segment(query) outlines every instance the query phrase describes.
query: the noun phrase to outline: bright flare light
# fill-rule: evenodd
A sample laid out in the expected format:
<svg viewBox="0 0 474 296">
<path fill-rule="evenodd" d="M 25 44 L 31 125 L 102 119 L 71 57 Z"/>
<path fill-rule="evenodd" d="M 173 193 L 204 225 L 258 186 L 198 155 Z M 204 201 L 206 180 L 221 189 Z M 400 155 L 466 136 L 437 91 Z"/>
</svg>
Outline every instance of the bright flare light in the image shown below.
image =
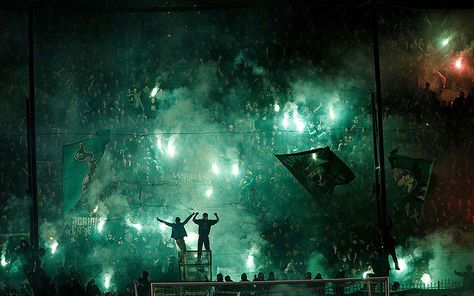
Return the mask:
<svg viewBox="0 0 474 296">
<path fill-rule="evenodd" d="M 395 270 L 398 272 L 402 272 L 406 270 L 407 269 L 407 265 L 405 259 L 402 258 L 398 259 L 398 261 L 400 270 Z"/>
<path fill-rule="evenodd" d="M 100 234 L 101 231 L 102 233 L 103 228 L 105 224 L 106 220 L 105 218 L 100 218 L 98 224 L 97 223 L 97 228 Z"/>
<path fill-rule="evenodd" d="M 58 243 L 55 239 L 52 244 L 50 246 L 51 250 L 51 254 L 55 254 L 56 251 L 59 244 Z"/>
<path fill-rule="evenodd" d="M 6 243 L 4 243 L 1 250 L 1 251 L 0 255 L 1 254 L 0 258 L 1 256 L 0 262 L 1 266 L 5 267 L 8 263 L 6 260 L 5 256 L 6 254 Z"/>
<path fill-rule="evenodd" d="M 289 123 L 289 117 L 288 113 L 284 113 L 284 116 L 283 123 L 282 123 L 284 128 L 287 128 Z"/>
<path fill-rule="evenodd" d="M 174 144 L 175 141 L 173 137 L 171 137 L 168 142 L 167 149 L 167 155 L 172 158 L 175 156 L 176 152 L 176 150 Z"/>
<path fill-rule="evenodd" d="M 456 69 L 461 70 L 462 66 L 462 58 L 459 58 L 455 61 L 455 65 L 454 63 Z"/>
<path fill-rule="evenodd" d="M 246 262 L 246 266 L 251 272 L 255 267 L 254 256 L 252 255 L 248 255 Z"/>
<path fill-rule="evenodd" d="M 210 188 L 208 188 L 206 192 L 206 196 L 209 198 L 212 196 L 213 192 L 213 190 L 211 186 Z"/>
<path fill-rule="evenodd" d="M 133 227 L 138 231 L 140 232 L 142 229 L 142 225 L 138 223 L 132 223 L 132 227 Z"/>
<path fill-rule="evenodd" d="M 186 242 L 193 243 L 197 242 L 199 237 L 199 235 L 197 233 L 193 232 L 188 232 L 188 235 L 186 239 Z"/>
<path fill-rule="evenodd" d="M 239 168 L 238 163 L 234 163 L 232 166 L 232 173 L 235 177 L 236 176 L 239 174 Z"/>
<path fill-rule="evenodd" d="M 274 106 L 274 110 L 275 112 L 279 112 L 280 111 L 280 107 L 278 103 L 275 103 Z"/>
<path fill-rule="evenodd" d="M 329 108 L 329 115 L 330 119 L 335 119 L 336 117 L 336 115 L 332 106 Z"/>
<path fill-rule="evenodd" d="M 366 279 L 368 275 L 369 274 L 373 274 L 374 273 L 372 269 L 370 269 L 366 271 L 363 273 L 363 278 Z"/>
<path fill-rule="evenodd" d="M 448 37 L 449 38 L 445 38 L 442 42 L 442 46 L 447 46 L 449 44 L 450 38 Z"/>
<path fill-rule="evenodd" d="M 113 277 L 109 274 L 107 272 L 104 276 L 104 287 L 107 289 L 109 289 L 110 285 L 111 277 Z"/>
<path fill-rule="evenodd" d="M 298 112 L 295 110 L 293 114 L 293 119 L 296 127 L 299 132 L 302 132 L 304 130 L 305 124 L 299 116 Z"/>
<path fill-rule="evenodd" d="M 159 229 L 163 232 L 165 232 L 167 228 L 167 225 L 163 223 L 160 223 L 159 225 Z"/>
<path fill-rule="evenodd" d="M 127 218 L 126 220 L 126 224 L 131 227 L 135 228 L 136 230 L 140 232 L 142 229 L 142 225 L 138 223 L 132 223 L 130 219 L 131 218 Z"/>
<path fill-rule="evenodd" d="M 217 164 L 215 163 L 213 163 L 211 169 L 212 167 L 212 172 L 217 175 L 219 174 L 219 168 Z"/>
<path fill-rule="evenodd" d="M 165 154 L 163 152 L 162 141 L 161 143 L 161 138 L 157 138 L 156 141 L 157 147 L 161 154 Z"/>
<path fill-rule="evenodd" d="M 425 273 L 424 273 L 421 278 L 421 281 L 425 284 L 423 285 L 427 285 L 431 283 L 431 278 L 429 274 Z"/>
<path fill-rule="evenodd" d="M 158 87 L 155 86 L 152 90 L 151 95 L 150 93 L 150 97 L 155 97 L 158 91 Z"/>
<path fill-rule="evenodd" d="M 98 205 L 94 208 L 93 213 L 96 213 L 98 210 Z"/>
<path fill-rule="evenodd" d="M 305 123 L 303 121 L 299 120 L 295 122 L 297 130 L 301 133 L 302 132 L 303 132 L 305 125 Z"/>
</svg>

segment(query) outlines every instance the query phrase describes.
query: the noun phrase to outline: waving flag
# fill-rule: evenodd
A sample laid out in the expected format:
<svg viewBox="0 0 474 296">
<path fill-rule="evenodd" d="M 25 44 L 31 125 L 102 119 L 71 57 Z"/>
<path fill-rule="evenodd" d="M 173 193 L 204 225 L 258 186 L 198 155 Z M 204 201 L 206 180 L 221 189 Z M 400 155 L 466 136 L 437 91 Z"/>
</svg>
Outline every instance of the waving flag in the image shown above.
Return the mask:
<svg viewBox="0 0 474 296">
<path fill-rule="evenodd" d="M 100 131 L 93 137 L 76 143 L 65 145 L 63 147 L 63 164 L 62 168 L 63 174 L 63 194 L 64 210 L 68 211 L 73 209 L 87 190 L 93 178 L 95 172 L 105 151 L 105 148 L 110 139 L 110 131 L 106 130 L 107 131 Z"/>
<path fill-rule="evenodd" d="M 331 193 L 336 185 L 347 184 L 354 180 L 355 175 L 347 165 L 331 151 L 329 147 L 325 147 L 299 153 L 279 155 L 275 155 L 312 196 L 316 198 L 320 198 Z"/>
<path fill-rule="evenodd" d="M 402 199 L 405 203 L 405 209 L 408 217 L 414 219 L 418 223 L 423 207 L 425 198 L 427 194 L 431 177 L 433 165 L 433 160 L 418 159 L 398 154 L 398 148 L 390 153 L 389 159 L 391 166 L 393 179 L 395 184 L 401 191 Z"/>
</svg>

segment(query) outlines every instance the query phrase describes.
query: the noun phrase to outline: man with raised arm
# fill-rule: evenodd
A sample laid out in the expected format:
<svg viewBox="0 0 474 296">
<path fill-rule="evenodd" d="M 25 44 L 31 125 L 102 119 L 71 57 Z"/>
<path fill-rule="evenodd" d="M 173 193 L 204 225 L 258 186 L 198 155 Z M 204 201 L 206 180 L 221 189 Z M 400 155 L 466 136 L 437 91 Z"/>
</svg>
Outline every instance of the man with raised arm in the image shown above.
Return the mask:
<svg viewBox="0 0 474 296">
<path fill-rule="evenodd" d="M 191 218 L 194 214 L 195 213 L 193 213 L 188 216 L 184 222 L 181 222 L 181 219 L 178 217 L 175 218 L 175 223 L 171 223 L 163 220 L 159 218 L 156 220 L 172 228 L 171 238 L 175 239 L 177 245 L 182 252 L 186 252 L 186 245 L 184 239 L 184 237 L 188 235 L 187 234 L 184 226 Z"/>
<path fill-rule="evenodd" d="M 210 220 L 208 219 L 208 215 L 207 213 L 203 213 L 203 218 L 201 219 L 196 219 L 198 213 L 195 213 L 194 217 L 193 218 L 193 222 L 198 225 L 199 225 L 198 232 L 199 236 L 198 241 L 198 252 L 197 257 L 198 255 L 198 261 L 202 260 L 201 259 L 202 253 L 202 249 L 203 243 L 206 250 L 206 251 L 210 251 L 210 246 L 209 237 L 211 226 L 214 225 L 219 222 L 219 218 L 216 212 L 214 214 L 216 218 L 215 220 Z"/>
</svg>

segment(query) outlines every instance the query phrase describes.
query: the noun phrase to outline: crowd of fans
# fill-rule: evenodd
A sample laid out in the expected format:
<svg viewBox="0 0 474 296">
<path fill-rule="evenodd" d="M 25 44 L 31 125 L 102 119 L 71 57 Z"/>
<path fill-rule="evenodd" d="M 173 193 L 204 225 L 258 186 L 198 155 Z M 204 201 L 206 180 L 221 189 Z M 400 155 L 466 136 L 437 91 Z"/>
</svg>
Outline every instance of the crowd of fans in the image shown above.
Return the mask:
<svg viewBox="0 0 474 296">
<path fill-rule="evenodd" d="M 278 270 L 285 279 L 303 278 L 314 251 L 322 253 L 327 261 L 326 275 L 334 276 L 341 270 L 352 276 L 359 276 L 370 268 L 377 255 L 377 241 L 374 209 L 373 179 L 371 106 L 369 96 L 371 73 L 362 66 L 368 59 L 343 60 L 345 47 L 357 47 L 359 55 L 370 56 L 370 33 L 362 20 L 353 28 L 346 20 L 356 16 L 344 11 L 322 27 L 313 23 L 324 12 L 293 7 L 248 12 L 228 11 L 224 13 L 164 14 L 152 22 L 141 14 L 127 16 L 63 15 L 47 12 L 43 17 L 56 20 L 38 24 L 37 57 L 37 161 L 40 226 L 61 221 L 63 214 L 61 186 L 61 160 L 57 156 L 63 145 L 77 140 L 78 136 L 102 129 L 111 129 L 116 133 L 107 147 L 111 184 L 101 194 L 102 200 L 120 190 L 129 195 L 128 205 L 139 205 L 147 195 L 133 183 L 162 181 L 167 166 L 156 152 L 159 148 L 153 133 L 156 129 L 169 129 L 182 113 L 180 95 L 189 102 L 189 113 L 222 132 L 218 137 L 209 137 L 209 143 L 224 142 L 230 146 L 239 145 L 239 166 L 243 168 L 239 188 L 238 206 L 252 215 L 260 226 L 261 240 L 268 242 L 260 252 L 261 270 Z M 470 171 L 473 165 L 468 155 L 472 154 L 473 90 L 449 104 L 441 100 L 441 88 L 420 88 L 417 83 L 407 84 L 407 77 L 416 77 L 429 51 L 425 41 L 414 36 L 415 22 L 382 29 L 383 60 L 398 61 L 383 65 L 386 143 L 415 157 L 436 158 L 436 171 L 425 205 L 425 214 L 418 224 L 408 217 L 400 199 L 389 196 L 389 210 L 395 222 L 394 232 L 400 239 L 407 234 L 423 235 L 441 227 L 463 224 L 474 224 Z M 74 266 L 85 273 L 97 266 L 91 265 L 100 255 L 82 258 L 90 249 L 121 248 L 127 250 L 127 257 L 119 262 L 110 263 L 116 278 L 128 279 L 117 290 L 131 292 L 130 282 L 141 270 L 150 268 L 142 258 L 153 260 L 153 272 L 158 280 L 172 279 L 177 274 L 174 250 L 166 240 L 158 240 L 151 234 L 137 232 L 118 223 L 111 231 L 95 237 L 93 225 L 74 232 L 65 227 L 58 236 L 65 251 L 65 262 L 59 262 L 47 253 L 43 258 L 44 268 L 51 270 L 58 265 Z M 0 89 L 10 98 L 1 121 L 0 177 L 2 185 L 0 194 L 1 234 L 27 232 L 29 226 L 27 185 L 26 126 L 23 108 L 18 105 L 25 93 L 25 75 L 19 70 L 24 61 L 13 59 L 4 64 L 8 79 L 0 81 Z M 357 178 L 326 201 L 314 199 L 305 193 L 285 168 L 276 161 L 273 154 L 298 152 L 327 145 L 357 173 Z M 310 81 L 338 92 L 340 97 L 334 103 L 346 109 L 335 124 L 327 113 L 328 98 L 298 100 L 294 81 Z M 53 279 L 44 274 L 45 290 L 71 289 L 87 295 L 99 295 L 92 281 L 82 287 L 86 279 L 73 269 L 66 273 L 61 269 Z M 281 124 L 285 111 L 292 116 L 296 111 L 307 122 L 303 132 L 287 131 Z M 182 130 L 196 132 L 202 127 L 190 120 L 179 126 Z M 228 181 L 219 193 L 225 195 L 237 188 Z M 186 144 L 193 143 L 197 136 L 181 136 Z M 166 249 L 165 255 L 156 260 L 156 249 Z M 383 18 L 383 23 L 400 16 L 396 13 Z M 6 46 L 6 52 L 17 51 L 13 43 Z M 117 182 L 124 180 L 131 182 L 117 189 Z M 176 160 L 175 166 L 185 166 L 184 160 Z M 195 27 L 204 18 L 208 25 Z M 358 79 L 350 76 L 352 71 L 358 71 Z M 30 290 L 27 281 L 21 289 Z M 304 196 L 297 203 L 294 195 Z"/>
</svg>

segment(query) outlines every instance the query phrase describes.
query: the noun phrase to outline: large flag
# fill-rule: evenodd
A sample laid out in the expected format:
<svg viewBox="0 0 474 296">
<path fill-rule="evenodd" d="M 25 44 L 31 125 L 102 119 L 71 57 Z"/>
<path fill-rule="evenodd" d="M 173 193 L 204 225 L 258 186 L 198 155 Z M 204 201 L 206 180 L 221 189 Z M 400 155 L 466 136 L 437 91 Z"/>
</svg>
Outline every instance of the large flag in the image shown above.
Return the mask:
<svg viewBox="0 0 474 296">
<path fill-rule="evenodd" d="M 106 146 L 110 139 L 110 133 L 109 129 L 104 131 L 100 131 L 93 137 L 76 143 L 65 145 L 63 147 L 63 164 L 62 168 L 63 182 L 63 196 L 64 210 L 68 211 L 73 209 L 87 190 L 93 179 L 94 174 L 104 153 Z"/>
<path fill-rule="evenodd" d="M 390 153 L 389 159 L 391 166 L 393 179 L 396 186 L 402 190 L 402 200 L 404 201 L 406 213 L 409 218 L 413 218 L 418 223 L 423 207 L 425 198 L 427 194 L 431 177 L 433 165 L 433 160 L 418 159 L 398 154 L 398 148 Z"/>
<path fill-rule="evenodd" d="M 331 193 L 336 185 L 347 184 L 351 182 L 355 177 L 351 169 L 327 147 L 293 154 L 275 155 L 282 163 L 294 176 L 312 196 L 319 199 Z"/>
</svg>

